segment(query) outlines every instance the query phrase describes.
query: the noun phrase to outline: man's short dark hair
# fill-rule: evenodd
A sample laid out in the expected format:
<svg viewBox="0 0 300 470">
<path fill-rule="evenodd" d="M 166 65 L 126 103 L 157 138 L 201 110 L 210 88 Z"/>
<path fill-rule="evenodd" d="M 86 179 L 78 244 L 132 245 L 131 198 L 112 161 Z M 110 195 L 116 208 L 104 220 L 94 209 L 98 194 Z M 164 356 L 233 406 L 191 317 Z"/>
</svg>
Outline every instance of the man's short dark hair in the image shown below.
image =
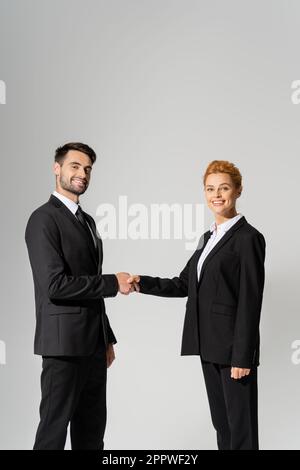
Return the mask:
<svg viewBox="0 0 300 470">
<path fill-rule="evenodd" d="M 96 161 L 96 154 L 94 150 L 86 144 L 82 143 L 74 142 L 70 142 L 72 143 L 67 143 L 62 146 L 57 148 L 55 154 L 55 162 L 58 162 L 61 166 L 63 162 L 68 151 L 73 150 L 79 151 L 85 154 L 90 157 L 92 164 Z"/>
</svg>

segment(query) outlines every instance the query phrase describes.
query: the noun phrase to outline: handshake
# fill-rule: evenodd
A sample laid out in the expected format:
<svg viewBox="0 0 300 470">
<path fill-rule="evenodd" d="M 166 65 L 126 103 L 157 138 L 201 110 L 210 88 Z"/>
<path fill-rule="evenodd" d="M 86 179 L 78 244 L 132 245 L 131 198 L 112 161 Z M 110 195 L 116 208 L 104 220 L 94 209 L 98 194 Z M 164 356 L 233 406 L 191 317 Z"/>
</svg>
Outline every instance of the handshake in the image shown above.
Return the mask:
<svg viewBox="0 0 300 470">
<path fill-rule="evenodd" d="M 119 292 L 123 294 L 124 295 L 128 295 L 129 293 L 136 292 L 134 291 L 139 292 L 140 290 L 139 281 L 140 283 L 140 276 L 136 275 L 132 275 L 128 273 L 124 272 L 121 272 L 116 274 L 116 275 L 118 282 L 119 288 Z"/>
</svg>

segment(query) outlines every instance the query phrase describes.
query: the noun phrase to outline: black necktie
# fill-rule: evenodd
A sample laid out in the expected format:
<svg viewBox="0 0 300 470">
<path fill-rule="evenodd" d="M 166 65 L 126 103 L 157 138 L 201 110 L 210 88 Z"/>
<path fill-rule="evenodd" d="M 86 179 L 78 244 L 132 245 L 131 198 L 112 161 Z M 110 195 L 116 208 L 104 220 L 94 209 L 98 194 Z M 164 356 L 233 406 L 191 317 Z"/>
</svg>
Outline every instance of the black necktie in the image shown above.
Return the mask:
<svg viewBox="0 0 300 470">
<path fill-rule="evenodd" d="M 95 243 L 91 231 L 89 227 L 85 216 L 80 206 L 78 204 L 78 208 L 75 215 L 86 231 L 90 238 L 94 247 L 95 247 Z"/>
</svg>

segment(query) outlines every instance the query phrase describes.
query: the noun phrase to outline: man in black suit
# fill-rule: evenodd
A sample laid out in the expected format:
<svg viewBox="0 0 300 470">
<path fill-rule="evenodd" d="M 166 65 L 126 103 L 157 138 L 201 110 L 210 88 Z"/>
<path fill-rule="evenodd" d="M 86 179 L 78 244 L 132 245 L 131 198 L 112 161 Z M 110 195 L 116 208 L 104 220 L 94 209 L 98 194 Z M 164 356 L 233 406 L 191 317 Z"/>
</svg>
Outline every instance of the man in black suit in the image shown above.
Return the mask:
<svg viewBox="0 0 300 470">
<path fill-rule="evenodd" d="M 64 449 L 68 424 L 70 428 L 72 449 L 103 449 L 103 440 L 106 423 L 106 379 L 107 369 L 114 359 L 114 347 L 116 340 L 105 312 L 104 298 L 116 296 L 118 292 L 127 294 L 134 289 L 127 282 L 129 273 L 102 274 L 102 263 L 103 257 L 102 242 L 97 232 L 93 218 L 82 210 L 79 204 L 79 196 L 85 192 L 89 184 L 93 165 L 96 159 L 96 154 L 88 145 L 80 143 L 68 143 L 56 150 L 54 168 L 56 179 L 56 190 L 47 202 L 32 213 L 27 224 L 25 237 L 33 275 L 36 307 L 36 326 L 34 346 L 34 353 L 43 356 L 43 368 L 41 378 L 41 389 L 40 420 L 34 446 L 36 450 L 49 449 L 53 450 Z"/>
</svg>

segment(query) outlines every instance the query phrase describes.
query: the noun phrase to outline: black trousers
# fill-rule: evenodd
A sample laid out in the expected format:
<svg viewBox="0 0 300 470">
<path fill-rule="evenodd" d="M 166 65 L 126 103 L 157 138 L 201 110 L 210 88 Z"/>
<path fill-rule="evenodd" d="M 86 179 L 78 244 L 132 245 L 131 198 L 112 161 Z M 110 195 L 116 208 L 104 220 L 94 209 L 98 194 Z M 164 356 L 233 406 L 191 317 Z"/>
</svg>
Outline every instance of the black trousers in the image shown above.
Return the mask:
<svg viewBox="0 0 300 470">
<path fill-rule="evenodd" d="M 85 357 L 67 357 L 59 356 L 55 357 L 43 356 L 43 366 L 41 378 L 41 389 L 42 395 L 40 407 L 40 421 L 37 431 L 34 450 L 64 450 L 68 426 L 70 423 L 70 433 L 72 450 L 102 450 L 104 445 L 103 441 L 106 423 L 106 383 L 107 375 L 106 352 L 105 346 L 100 344 L 96 351 L 93 355 Z"/>
<path fill-rule="evenodd" d="M 203 370 L 212 420 L 213 425 L 217 433 L 217 442 L 219 450 L 258 450 L 259 446 L 258 441 L 258 420 L 257 397 L 257 367 L 253 368 L 248 376 L 242 378 L 237 380 L 231 378 L 231 367 L 201 361 Z"/>
</svg>

